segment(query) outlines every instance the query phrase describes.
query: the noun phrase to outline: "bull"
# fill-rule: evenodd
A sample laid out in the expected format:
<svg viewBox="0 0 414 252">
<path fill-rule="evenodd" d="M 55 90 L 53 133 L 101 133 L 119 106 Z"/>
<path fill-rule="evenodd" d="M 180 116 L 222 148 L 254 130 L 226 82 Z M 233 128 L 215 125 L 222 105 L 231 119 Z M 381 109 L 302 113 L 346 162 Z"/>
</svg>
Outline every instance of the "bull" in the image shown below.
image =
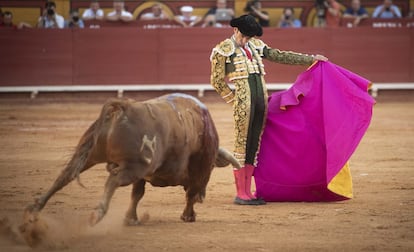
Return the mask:
<svg viewBox="0 0 414 252">
<path fill-rule="evenodd" d="M 145 186 L 147 182 L 154 186 L 183 186 L 186 193 L 186 205 L 180 219 L 186 222 L 194 222 L 196 218 L 194 204 L 203 200 L 211 172 L 215 166 L 222 167 L 231 164 L 236 167 L 241 166 L 232 155 L 224 149 L 219 147 L 219 138 L 214 123 L 206 106 L 194 97 L 183 94 L 170 94 L 142 102 L 138 102 L 131 100 L 113 99 L 105 103 L 98 118 L 86 131 L 81 138 L 72 157 L 48 191 L 26 208 L 26 213 L 37 214 L 43 209 L 50 198 L 58 191 L 75 179 L 79 180 L 79 174 L 100 163 L 105 163 L 109 175 L 106 181 L 102 199 L 89 218 L 90 225 L 96 225 L 105 215 L 108 209 L 111 198 L 118 187 L 125 186 L 132 184 L 131 200 L 123 222 L 127 225 L 138 225 L 137 206 L 145 191 Z"/>
</svg>

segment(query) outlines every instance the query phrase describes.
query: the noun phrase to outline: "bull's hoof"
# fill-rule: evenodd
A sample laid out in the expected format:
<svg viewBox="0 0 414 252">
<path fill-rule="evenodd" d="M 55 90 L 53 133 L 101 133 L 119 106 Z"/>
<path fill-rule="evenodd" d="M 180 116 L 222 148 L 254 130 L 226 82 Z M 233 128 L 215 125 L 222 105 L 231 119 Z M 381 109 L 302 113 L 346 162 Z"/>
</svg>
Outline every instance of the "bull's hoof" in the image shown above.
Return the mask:
<svg viewBox="0 0 414 252">
<path fill-rule="evenodd" d="M 125 219 L 124 217 L 124 222 L 123 222 L 125 226 L 137 226 L 145 223 L 150 220 L 150 216 L 146 211 L 139 219 L 135 216 L 137 215 L 132 215 L 132 218 L 130 215 L 126 215 Z"/>
<path fill-rule="evenodd" d="M 141 224 L 141 222 L 137 219 L 126 219 L 128 218 L 124 219 L 124 222 L 123 222 L 125 226 L 137 226 Z"/>
<path fill-rule="evenodd" d="M 182 216 L 181 214 L 181 220 L 183 220 L 185 222 L 195 222 L 196 220 L 196 215 L 195 213 L 192 215 L 187 216 L 183 214 Z"/>
<path fill-rule="evenodd" d="M 96 225 L 103 217 L 104 215 L 103 211 L 100 209 L 99 209 L 95 210 L 95 211 L 91 213 L 89 220 L 89 225 L 92 226 Z"/>
<path fill-rule="evenodd" d="M 47 223 L 39 218 L 38 212 L 32 213 L 28 210 L 26 210 L 23 217 L 23 224 L 19 226 L 19 231 L 22 236 L 26 242 L 30 247 L 35 247 L 42 243 L 46 236 L 47 230 L 48 232 L 48 227 Z"/>
<path fill-rule="evenodd" d="M 39 206 L 37 202 L 34 204 L 29 205 L 25 208 L 25 212 L 27 213 L 36 214 L 39 212 Z"/>
<path fill-rule="evenodd" d="M 90 226 L 92 226 L 96 225 L 98 221 L 98 217 L 97 217 L 95 212 L 92 212 L 89 218 L 89 222 L 88 220 Z"/>
<path fill-rule="evenodd" d="M 31 213 L 36 214 L 44 207 L 45 203 L 43 198 L 36 198 L 34 203 L 29 205 L 25 208 L 25 212 L 27 212 Z"/>
<path fill-rule="evenodd" d="M 32 205 L 28 205 L 25 209 L 25 212 L 30 213 L 36 212 L 35 208 L 36 210 L 36 205 L 34 204 L 30 204 Z"/>
</svg>

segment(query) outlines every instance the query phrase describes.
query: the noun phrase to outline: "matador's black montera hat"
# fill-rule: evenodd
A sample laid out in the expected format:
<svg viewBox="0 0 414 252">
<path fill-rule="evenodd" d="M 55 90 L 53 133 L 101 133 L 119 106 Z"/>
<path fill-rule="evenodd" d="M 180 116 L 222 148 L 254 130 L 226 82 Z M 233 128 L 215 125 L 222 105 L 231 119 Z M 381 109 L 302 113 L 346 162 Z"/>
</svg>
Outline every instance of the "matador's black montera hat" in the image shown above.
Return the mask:
<svg viewBox="0 0 414 252">
<path fill-rule="evenodd" d="M 252 15 L 242 15 L 242 16 L 235 18 L 234 18 L 230 21 L 230 25 L 233 27 L 237 27 L 242 34 L 251 37 L 258 36 L 262 36 L 263 34 L 263 30 L 261 26 Z"/>
</svg>

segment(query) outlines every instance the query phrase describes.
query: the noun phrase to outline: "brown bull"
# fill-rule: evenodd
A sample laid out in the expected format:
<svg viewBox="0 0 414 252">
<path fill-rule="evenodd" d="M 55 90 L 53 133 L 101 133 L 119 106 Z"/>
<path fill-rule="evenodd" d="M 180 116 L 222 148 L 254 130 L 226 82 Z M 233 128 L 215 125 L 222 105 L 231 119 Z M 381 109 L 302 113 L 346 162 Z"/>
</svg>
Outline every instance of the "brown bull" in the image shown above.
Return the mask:
<svg viewBox="0 0 414 252">
<path fill-rule="evenodd" d="M 182 185 L 185 189 L 187 202 L 181 217 L 182 221 L 191 222 L 195 221 L 196 216 L 193 206 L 195 202 L 202 202 L 212 169 L 216 166 L 225 166 L 231 163 L 238 167 L 238 162 L 226 151 L 219 147 L 218 135 L 212 119 L 205 105 L 193 97 L 182 94 L 172 94 L 143 102 L 139 102 L 123 100 L 112 100 L 104 104 L 100 116 L 88 129 L 81 138 L 73 156 L 47 193 L 43 195 L 27 208 L 29 213 L 36 213 L 41 211 L 52 195 L 76 178 L 79 178 L 79 174 L 99 163 L 106 163 L 109 176 L 106 182 L 102 200 L 91 215 L 90 224 L 93 225 L 99 222 L 107 212 L 110 200 L 117 188 L 121 186 L 133 185 L 130 205 L 125 216 L 125 224 L 130 225 L 139 224 L 136 211 L 139 200 L 143 197 L 146 181 L 155 186 L 171 186 Z"/>
</svg>

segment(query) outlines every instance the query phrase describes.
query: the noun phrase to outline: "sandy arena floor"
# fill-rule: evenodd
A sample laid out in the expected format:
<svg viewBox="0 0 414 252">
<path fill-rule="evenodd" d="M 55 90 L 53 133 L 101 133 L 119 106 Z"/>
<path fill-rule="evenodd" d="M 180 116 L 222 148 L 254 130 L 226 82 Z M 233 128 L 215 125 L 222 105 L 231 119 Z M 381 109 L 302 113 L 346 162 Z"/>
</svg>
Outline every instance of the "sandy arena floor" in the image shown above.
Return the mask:
<svg viewBox="0 0 414 252">
<path fill-rule="evenodd" d="M 184 207 L 185 198 L 182 187 L 157 188 L 147 185 L 145 195 L 139 206 L 139 215 L 149 217 L 142 225 L 134 227 L 122 227 L 123 216 L 128 206 L 131 187 L 120 188 L 116 192 L 107 214 L 101 223 L 94 227 L 88 227 L 87 222 L 90 213 L 100 199 L 107 174 L 104 165 L 99 165 L 80 175 L 85 189 L 74 182 L 53 196 L 40 216 L 48 223 L 47 238 L 37 251 L 246 251 L 414 251 L 414 105 L 413 92 L 405 94 L 401 91 L 398 95 L 385 93 L 378 97 L 371 126 L 350 162 L 354 183 L 354 199 L 342 202 L 324 203 L 269 203 L 263 207 L 237 206 L 232 203 L 235 194 L 235 190 L 231 168 L 222 168 L 214 170 L 207 189 L 207 195 L 204 204 L 196 204 L 197 223 L 184 223 L 179 218 Z M 22 221 L 23 209 L 36 197 L 49 188 L 71 154 L 81 135 L 98 115 L 103 99 L 90 98 L 77 100 L 73 97 L 66 99 L 48 99 L 40 97 L 35 99 L 0 97 L 0 251 L 31 251 L 18 234 L 17 230 Z M 213 95 L 204 99 L 212 114 L 221 138 L 221 145 L 231 149 L 232 143 L 231 108 Z"/>
</svg>

